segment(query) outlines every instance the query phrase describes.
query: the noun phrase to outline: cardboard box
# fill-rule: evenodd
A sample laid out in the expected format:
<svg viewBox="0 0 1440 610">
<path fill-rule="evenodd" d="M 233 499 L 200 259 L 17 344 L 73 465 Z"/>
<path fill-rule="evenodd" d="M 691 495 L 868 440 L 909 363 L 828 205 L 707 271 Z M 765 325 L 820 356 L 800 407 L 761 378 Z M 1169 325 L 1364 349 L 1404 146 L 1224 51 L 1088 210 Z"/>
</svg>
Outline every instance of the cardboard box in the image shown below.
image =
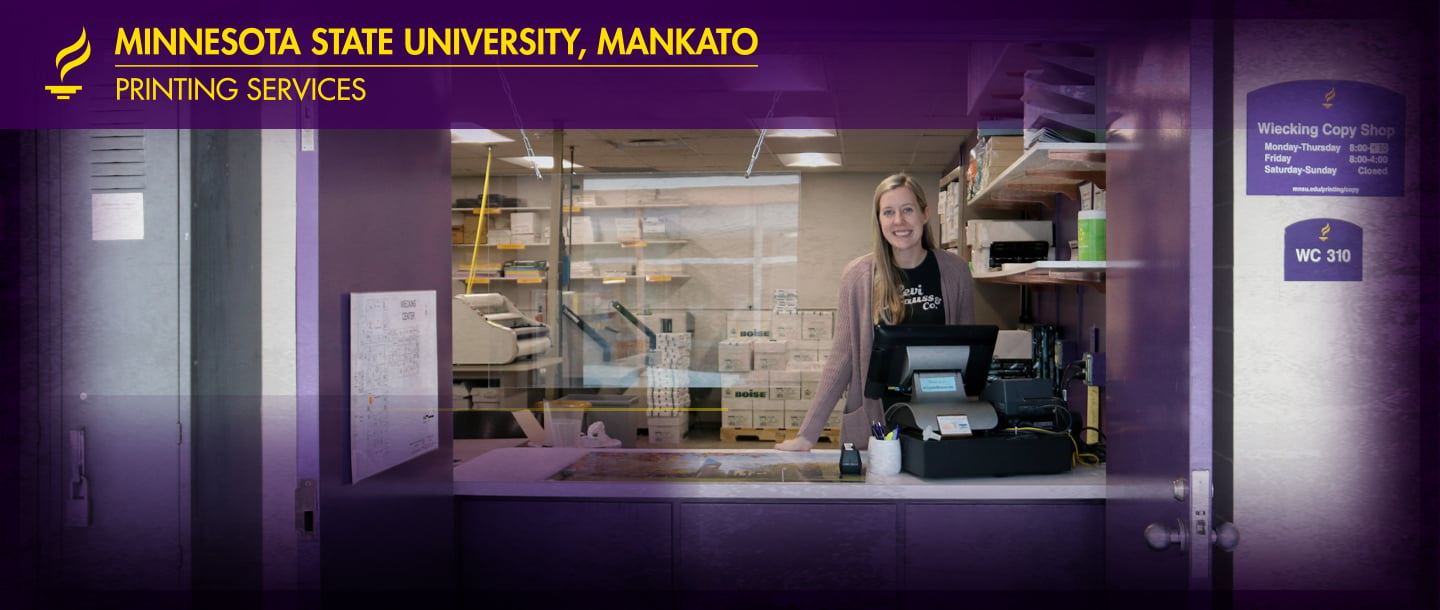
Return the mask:
<svg viewBox="0 0 1440 610">
<path fill-rule="evenodd" d="M 731 412 L 748 413 L 753 412 L 754 406 L 754 398 L 730 397 L 722 397 L 721 404 L 722 412 Z"/>
<path fill-rule="evenodd" d="M 834 313 L 829 311 L 807 311 L 802 313 L 802 334 L 804 340 L 819 341 L 833 341 L 833 319 Z"/>
<path fill-rule="evenodd" d="M 536 214 L 533 212 L 518 212 L 510 214 L 510 228 L 513 234 L 532 234 L 537 233 L 536 220 Z"/>
<path fill-rule="evenodd" d="M 724 400 L 731 399 L 758 399 L 763 400 L 769 398 L 769 387 L 758 387 L 736 386 L 722 388 L 722 407 Z"/>
<path fill-rule="evenodd" d="M 752 370 L 752 341 L 746 340 L 725 340 L 718 343 L 718 371 L 723 372 L 743 372 Z"/>
<path fill-rule="evenodd" d="M 754 351 L 753 366 L 754 370 L 780 370 L 785 368 L 788 363 L 788 342 L 782 341 L 766 340 L 768 341 L 756 341 L 751 345 Z"/>
<path fill-rule="evenodd" d="M 772 316 L 770 328 L 770 336 L 775 339 L 788 340 L 797 340 L 802 339 L 802 318 L 799 313 L 789 314 L 777 313 Z"/>
<path fill-rule="evenodd" d="M 737 411 L 723 411 L 721 414 L 721 426 L 727 428 L 742 428 L 746 429 L 755 428 L 753 411 L 749 410 Z"/>
<path fill-rule="evenodd" d="M 754 353 L 778 354 L 784 354 L 788 349 L 789 342 L 782 340 L 756 340 L 752 345 Z"/>
<path fill-rule="evenodd" d="M 763 353 L 754 355 L 753 368 L 758 371 L 773 371 L 786 369 L 788 362 L 788 356 L 784 353 Z"/>
<path fill-rule="evenodd" d="M 754 427 L 761 429 L 785 429 L 785 416 L 784 401 L 772 400 L 755 400 L 754 417 Z"/>
<path fill-rule="evenodd" d="M 769 372 L 764 370 L 759 372 L 749 372 L 738 376 L 722 378 L 722 402 L 726 399 L 767 399 L 769 395 Z"/>
<path fill-rule="evenodd" d="M 801 400 L 812 401 L 817 390 L 821 374 L 819 371 L 802 371 L 801 388 Z"/>
<path fill-rule="evenodd" d="M 807 400 L 786 400 L 784 409 L 786 425 L 787 429 L 796 429 L 800 428 L 811 405 L 811 401 Z"/>
<path fill-rule="evenodd" d="M 480 216 L 473 214 L 465 214 L 463 219 L 462 228 L 462 239 L 461 243 L 468 244 L 472 244 L 476 242 L 477 234 L 479 230 Z M 481 243 L 485 243 L 482 239 Z"/>
<path fill-rule="evenodd" d="M 770 326 L 771 312 L 767 311 L 731 311 L 726 314 L 727 319 L 726 336 L 731 339 L 767 339 L 771 338 Z"/>
<path fill-rule="evenodd" d="M 651 445 L 672 445 L 680 443 L 688 433 L 688 417 L 649 417 L 647 421 L 648 438 Z"/>
<path fill-rule="evenodd" d="M 751 388 L 768 389 L 771 373 L 768 371 L 752 371 L 747 373 L 742 374 L 743 385 Z"/>
<path fill-rule="evenodd" d="M 793 370 L 818 370 L 820 366 L 819 350 L 792 349 L 788 353 L 787 368 Z"/>
<path fill-rule="evenodd" d="M 838 430 L 842 427 L 845 404 L 843 397 L 836 405 L 827 418 L 825 428 Z"/>
<path fill-rule="evenodd" d="M 777 370 L 770 373 L 769 398 L 777 400 L 793 401 L 801 399 L 802 371 Z"/>
</svg>

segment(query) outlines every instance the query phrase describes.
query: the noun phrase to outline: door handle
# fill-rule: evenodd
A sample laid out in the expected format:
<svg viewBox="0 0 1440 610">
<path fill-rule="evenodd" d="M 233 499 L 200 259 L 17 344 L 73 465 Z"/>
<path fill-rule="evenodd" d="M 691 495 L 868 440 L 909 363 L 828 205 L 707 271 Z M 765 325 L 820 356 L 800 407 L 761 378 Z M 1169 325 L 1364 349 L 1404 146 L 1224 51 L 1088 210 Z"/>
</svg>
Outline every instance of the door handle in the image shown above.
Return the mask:
<svg viewBox="0 0 1440 610">
<path fill-rule="evenodd" d="M 1188 545 L 1188 530 L 1183 520 L 1177 519 L 1172 527 L 1159 522 L 1148 524 L 1144 531 L 1145 542 L 1152 551 L 1163 551 L 1173 546 L 1178 546 L 1178 551 L 1183 555 Z"/>
<path fill-rule="evenodd" d="M 70 527 L 89 527 L 91 523 L 91 508 L 88 476 L 86 467 L 85 444 L 85 427 L 68 430 L 68 445 L 70 457 L 70 479 L 68 483 L 65 504 L 65 526 Z"/>
<path fill-rule="evenodd" d="M 1218 548 L 1226 552 L 1233 552 L 1238 545 L 1240 540 L 1240 535 L 1238 529 L 1232 523 L 1226 522 L 1222 522 L 1211 530 L 1209 538 L 1212 544 Z"/>
</svg>

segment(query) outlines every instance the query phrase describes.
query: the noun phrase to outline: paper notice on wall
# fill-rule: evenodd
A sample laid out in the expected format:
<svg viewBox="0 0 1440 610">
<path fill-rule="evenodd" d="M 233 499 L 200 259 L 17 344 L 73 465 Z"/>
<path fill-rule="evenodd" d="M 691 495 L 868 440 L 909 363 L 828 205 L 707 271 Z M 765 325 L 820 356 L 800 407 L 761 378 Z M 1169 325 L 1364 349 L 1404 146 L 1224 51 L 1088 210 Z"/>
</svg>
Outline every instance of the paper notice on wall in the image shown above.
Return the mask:
<svg viewBox="0 0 1440 610">
<path fill-rule="evenodd" d="M 798 291 L 795 289 L 776 289 L 774 292 L 774 313 L 779 314 L 795 314 L 798 310 Z"/>
<path fill-rule="evenodd" d="M 438 415 L 437 323 L 435 316 L 435 293 L 426 291 L 355 293 L 350 294 L 350 438 L 352 483 L 439 448 Z"/>
<path fill-rule="evenodd" d="M 92 193 L 92 240 L 98 241 L 107 240 L 144 240 L 144 209 L 142 192 L 130 192 L 126 193 Z"/>
</svg>

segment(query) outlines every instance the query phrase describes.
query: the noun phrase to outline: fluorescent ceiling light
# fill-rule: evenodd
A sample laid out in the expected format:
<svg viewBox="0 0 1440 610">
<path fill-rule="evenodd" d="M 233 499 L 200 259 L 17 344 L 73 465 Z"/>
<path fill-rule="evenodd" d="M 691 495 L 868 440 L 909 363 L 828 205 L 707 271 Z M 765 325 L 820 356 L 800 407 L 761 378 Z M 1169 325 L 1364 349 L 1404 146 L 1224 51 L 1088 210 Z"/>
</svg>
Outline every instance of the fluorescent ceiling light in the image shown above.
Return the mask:
<svg viewBox="0 0 1440 610">
<path fill-rule="evenodd" d="M 513 142 L 513 139 L 499 134 L 489 129 L 451 129 L 451 139 L 452 143 L 475 143 L 479 144 Z"/>
<path fill-rule="evenodd" d="M 841 153 L 820 153 L 806 152 L 808 153 L 776 154 L 784 166 L 795 167 L 829 167 L 841 165 Z"/>
<path fill-rule="evenodd" d="M 528 156 L 526 157 L 506 157 L 500 159 L 503 161 L 529 168 L 536 167 L 540 169 L 551 169 L 553 166 L 553 157 L 539 156 Z M 576 164 L 572 164 L 570 161 L 562 159 L 562 168 L 582 168 L 586 166 Z"/>
<path fill-rule="evenodd" d="M 838 134 L 832 129 L 806 128 L 780 128 L 768 130 L 766 134 L 768 138 L 804 138 L 827 137 L 834 137 Z"/>
<path fill-rule="evenodd" d="M 831 117 L 788 116 L 765 119 L 751 120 L 757 131 L 764 128 L 767 138 L 796 138 L 837 137 L 836 121 Z"/>
</svg>

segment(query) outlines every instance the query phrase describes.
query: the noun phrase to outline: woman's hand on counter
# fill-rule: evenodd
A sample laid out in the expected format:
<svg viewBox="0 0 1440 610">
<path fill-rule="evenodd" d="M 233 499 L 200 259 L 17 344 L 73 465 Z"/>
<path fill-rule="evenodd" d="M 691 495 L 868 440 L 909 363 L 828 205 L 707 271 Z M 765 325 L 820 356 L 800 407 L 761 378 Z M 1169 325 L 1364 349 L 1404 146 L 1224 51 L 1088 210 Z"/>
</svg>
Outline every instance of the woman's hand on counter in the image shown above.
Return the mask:
<svg viewBox="0 0 1440 610">
<path fill-rule="evenodd" d="M 808 452 L 814 447 L 815 442 L 801 437 L 795 438 L 780 442 L 775 445 L 775 449 L 785 451 Z"/>
</svg>

